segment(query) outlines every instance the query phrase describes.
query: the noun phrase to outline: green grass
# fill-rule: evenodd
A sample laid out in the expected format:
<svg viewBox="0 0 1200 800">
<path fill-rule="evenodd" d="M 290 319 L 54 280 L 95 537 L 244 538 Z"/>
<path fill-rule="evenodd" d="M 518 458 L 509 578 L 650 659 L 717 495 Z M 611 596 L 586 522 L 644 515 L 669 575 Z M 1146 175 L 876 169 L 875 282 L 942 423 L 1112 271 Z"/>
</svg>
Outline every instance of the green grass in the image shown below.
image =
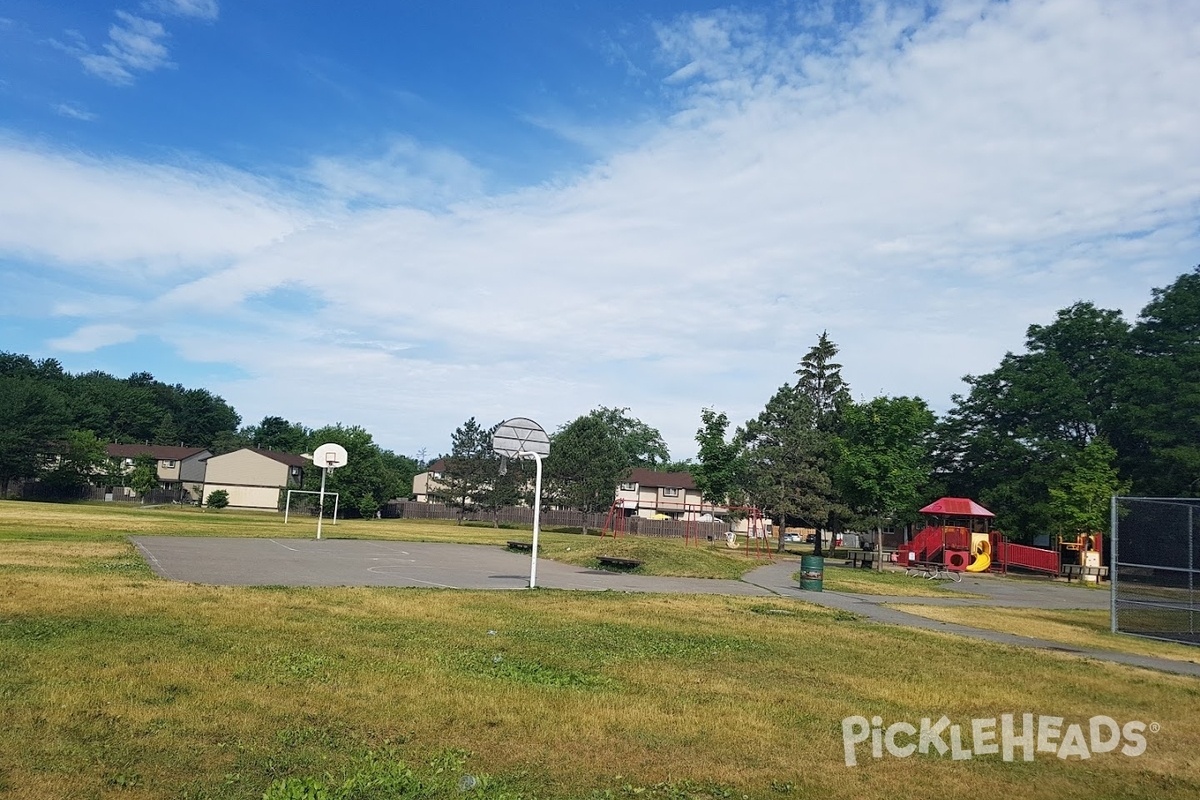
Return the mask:
<svg viewBox="0 0 1200 800">
<path fill-rule="evenodd" d="M 539 554 L 551 559 L 566 563 L 597 568 L 601 567 L 598 557 L 607 556 L 634 559 L 642 562 L 640 566 L 630 571 L 635 574 L 690 577 L 722 578 L 736 580 L 748 571 L 765 563 L 742 551 L 732 551 L 724 547 L 683 543 L 677 540 L 630 536 L 614 537 L 551 535 L 539 541 Z"/>
<path fill-rule="evenodd" d="M 582 798 L 859 798 L 956 797 L 967 787 L 1031 798 L 1191 798 L 1199 795 L 1200 687 L 1195 680 L 867 622 L 857 616 L 784 599 L 546 591 L 498 592 L 368 588 L 259 588 L 202 586 L 158 580 L 138 561 L 126 532 L 238 535 L 237 517 L 169 511 L 140 513 L 0 503 L 0 795 L 6 798 L 372 798 L 377 797 Z M 844 764 L 839 721 L 853 714 L 914 721 L 943 714 L 958 722 L 1016 711 L 1060 715 L 1074 722 L 1099 714 L 1162 725 L 1144 756 L 1098 755 L 1085 763 L 1041 754 L 1032 763 L 923 757 L 875 760 L 862 748 L 863 765 L 850 770 Z M 265 524 L 248 517 L 243 533 Z M 459 792 L 466 775 L 476 787 Z"/>
<path fill-rule="evenodd" d="M 908 576 L 904 573 L 889 570 L 881 571 L 836 565 L 826 560 L 823 581 L 823 588 L 829 591 L 899 597 L 947 597 L 978 598 L 982 595 L 955 590 L 937 582 Z M 798 571 L 793 577 L 798 581 L 800 576 Z"/>
</svg>

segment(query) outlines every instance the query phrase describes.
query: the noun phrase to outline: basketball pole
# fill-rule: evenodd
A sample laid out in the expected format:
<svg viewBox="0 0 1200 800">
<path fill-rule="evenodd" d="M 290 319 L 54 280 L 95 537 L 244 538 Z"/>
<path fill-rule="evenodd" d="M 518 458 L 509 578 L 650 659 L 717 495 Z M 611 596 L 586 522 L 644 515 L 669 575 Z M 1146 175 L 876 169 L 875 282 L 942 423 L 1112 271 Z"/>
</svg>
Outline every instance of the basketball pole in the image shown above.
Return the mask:
<svg viewBox="0 0 1200 800">
<path fill-rule="evenodd" d="M 321 539 L 323 515 L 323 507 L 325 494 L 327 467 L 322 465 L 322 474 L 319 498 L 319 511 L 317 531 L 316 536 L 317 540 Z"/>
<path fill-rule="evenodd" d="M 533 523 L 533 536 L 531 552 L 531 568 L 529 588 L 536 588 L 537 553 L 540 528 L 540 515 L 542 480 L 542 457 L 539 453 L 528 451 L 519 451 L 517 456 L 522 457 L 532 456 L 536 464 L 534 516 Z"/>
</svg>

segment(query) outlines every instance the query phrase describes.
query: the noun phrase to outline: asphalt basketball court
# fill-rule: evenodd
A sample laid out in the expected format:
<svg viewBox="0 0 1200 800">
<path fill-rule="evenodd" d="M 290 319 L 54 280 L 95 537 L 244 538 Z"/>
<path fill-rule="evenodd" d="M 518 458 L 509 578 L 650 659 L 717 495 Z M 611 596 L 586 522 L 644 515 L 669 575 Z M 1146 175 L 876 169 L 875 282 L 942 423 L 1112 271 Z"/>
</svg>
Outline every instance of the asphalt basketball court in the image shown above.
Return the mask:
<svg viewBox="0 0 1200 800">
<path fill-rule="evenodd" d="M 339 539 L 275 539 L 137 536 L 130 538 L 159 577 L 198 584 L 257 586 L 367 586 L 510 590 L 528 588 L 531 556 L 494 546 Z M 579 567 L 539 558 L 537 580 L 538 587 L 580 590 L 767 596 L 772 591 L 740 581 L 631 575 Z"/>
</svg>

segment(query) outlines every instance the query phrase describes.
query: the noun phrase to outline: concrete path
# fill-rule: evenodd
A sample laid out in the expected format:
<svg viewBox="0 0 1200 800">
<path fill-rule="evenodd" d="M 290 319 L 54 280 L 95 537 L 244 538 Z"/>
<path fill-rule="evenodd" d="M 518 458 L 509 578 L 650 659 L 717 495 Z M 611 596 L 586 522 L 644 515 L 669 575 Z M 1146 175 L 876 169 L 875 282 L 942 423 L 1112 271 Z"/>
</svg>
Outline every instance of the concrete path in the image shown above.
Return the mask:
<svg viewBox="0 0 1200 800">
<path fill-rule="evenodd" d="M 328 539 L 324 540 L 131 536 L 132 541 L 157 575 L 168 579 L 214 585 L 365 586 L 418 587 L 461 589 L 520 590 L 528 587 L 530 555 L 510 552 L 499 547 L 439 543 Z M 945 632 L 993 642 L 1058 652 L 1200 678 L 1200 664 L 1085 648 L 932 620 L 885 606 L 899 602 L 925 605 L 1065 609 L 1107 609 L 1108 592 L 1047 581 L 1025 580 L 988 575 L 964 577 L 963 582 L 942 584 L 953 590 L 984 597 L 900 597 L 800 590 L 791 576 L 800 568 L 797 561 L 778 562 L 753 570 L 740 581 L 646 576 L 595 570 L 539 559 L 537 583 L 539 587 L 577 590 L 785 597 L 856 613 L 875 622 Z"/>
</svg>

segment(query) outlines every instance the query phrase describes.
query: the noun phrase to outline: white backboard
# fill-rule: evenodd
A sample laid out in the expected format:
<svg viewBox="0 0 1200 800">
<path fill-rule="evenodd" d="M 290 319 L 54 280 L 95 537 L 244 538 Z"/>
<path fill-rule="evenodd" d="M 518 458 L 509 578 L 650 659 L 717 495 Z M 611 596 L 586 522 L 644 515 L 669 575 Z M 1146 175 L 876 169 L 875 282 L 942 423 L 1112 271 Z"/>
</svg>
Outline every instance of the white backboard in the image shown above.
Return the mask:
<svg viewBox="0 0 1200 800">
<path fill-rule="evenodd" d="M 316 448 L 313 453 L 313 464 L 319 468 L 334 469 L 347 465 L 347 451 L 341 445 L 334 443 L 325 443 Z"/>
<path fill-rule="evenodd" d="M 520 417 L 507 420 L 498 426 L 493 436 L 493 450 L 499 455 L 511 458 L 520 458 L 519 453 L 536 453 L 543 457 L 549 455 L 550 440 L 543 428 L 531 419 Z"/>
</svg>

